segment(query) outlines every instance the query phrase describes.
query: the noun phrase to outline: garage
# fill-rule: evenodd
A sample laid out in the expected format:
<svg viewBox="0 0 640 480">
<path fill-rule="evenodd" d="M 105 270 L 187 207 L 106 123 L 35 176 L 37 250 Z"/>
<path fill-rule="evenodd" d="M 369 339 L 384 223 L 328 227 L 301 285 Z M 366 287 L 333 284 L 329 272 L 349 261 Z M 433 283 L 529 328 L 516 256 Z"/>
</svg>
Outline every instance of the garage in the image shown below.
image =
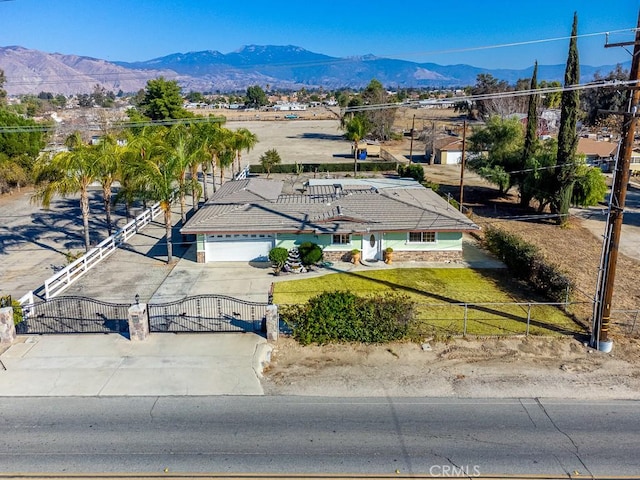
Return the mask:
<svg viewBox="0 0 640 480">
<path fill-rule="evenodd" d="M 234 261 L 268 261 L 268 256 L 269 252 L 273 246 L 273 236 L 266 234 L 220 234 L 216 235 L 207 235 L 205 246 L 205 262 Z"/>
</svg>

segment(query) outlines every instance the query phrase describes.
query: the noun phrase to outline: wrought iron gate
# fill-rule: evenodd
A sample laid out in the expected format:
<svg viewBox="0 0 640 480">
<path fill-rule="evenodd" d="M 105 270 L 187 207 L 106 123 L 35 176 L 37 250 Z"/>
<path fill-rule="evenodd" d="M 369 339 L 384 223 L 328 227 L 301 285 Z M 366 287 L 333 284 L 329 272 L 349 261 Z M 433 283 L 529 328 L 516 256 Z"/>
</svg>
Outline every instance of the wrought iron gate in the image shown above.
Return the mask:
<svg viewBox="0 0 640 480">
<path fill-rule="evenodd" d="M 86 297 L 72 296 L 63 296 L 23 306 L 22 310 L 23 320 L 15 326 L 18 334 L 49 334 L 72 333 L 129 333 L 128 318 L 128 310 L 131 304 L 122 304 L 103 302 Z"/>
<path fill-rule="evenodd" d="M 198 295 L 167 303 L 147 304 L 150 332 L 256 332 L 264 330 L 263 324 L 266 313 L 267 303 L 245 301 L 230 297 L 217 295 Z"/>
</svg>

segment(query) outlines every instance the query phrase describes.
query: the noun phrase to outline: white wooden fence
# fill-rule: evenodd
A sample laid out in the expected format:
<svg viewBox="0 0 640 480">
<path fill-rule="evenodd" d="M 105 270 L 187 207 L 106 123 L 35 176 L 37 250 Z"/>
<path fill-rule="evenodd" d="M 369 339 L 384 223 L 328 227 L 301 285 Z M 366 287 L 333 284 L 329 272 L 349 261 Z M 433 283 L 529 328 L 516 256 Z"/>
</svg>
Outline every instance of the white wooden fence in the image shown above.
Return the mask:
<svg viewBox="0 0 640 480">
<path fill-rule="evenodd" d="M 107 238 L 84 255 L 45 281 L 44 285 L 45 299 L 53 298 L 62 292 L 80 278 L 92 268 L 114 252 L 120 246 L 127 241 L 139 231 L 154 220 L 162 211 L 159 202 L 143 212 L 111 236 Z M 31 291 L 19 299 L 21 305 L 33 304 L 34 300 L 33 292 Z"/>
</svg>

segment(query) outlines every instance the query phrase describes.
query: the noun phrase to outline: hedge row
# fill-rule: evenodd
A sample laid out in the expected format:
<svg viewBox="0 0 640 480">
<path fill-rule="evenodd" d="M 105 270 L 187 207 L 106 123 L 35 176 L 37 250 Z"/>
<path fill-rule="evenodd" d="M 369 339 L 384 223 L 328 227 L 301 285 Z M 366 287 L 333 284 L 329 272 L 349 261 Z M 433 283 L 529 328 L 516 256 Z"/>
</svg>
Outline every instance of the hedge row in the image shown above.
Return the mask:
<svg viewBox="0 0 640 480">
<path fill-rule="evenodd" d="M 382 297 L 360 297 L 348 291 L 326 292 L 310 299 L 305 305 L 282 306 L 280 316 L 292 329 L 293 337 L 304 346 L 313 343 L 322 344 L 341 342 L 383 343 L 403 339 L 407 334 L 409 322 L 414 318 L 414 304 L 408 297 L 394 294 Z"/>
<path fill-rule="evenodd" d="M 316 163 L 294 164 L 284 164 L 274 165 L 271 169 L 272 174 L 280 173 L 283 174 L 289 174 L 296 173 L 299 168 L 301 173 L 315 173 L 338 172 L 353 172 L 354 168 L 353 162 L 347 163 L 334 163 L 324 164 Z M 358 162 L 357 167 L 359 172 L 396 171 L 397 166 L 397 162 L 390 162 L 385 161 L 381 162 Z M 267 174 L 262 165 L 257 165 L 250 165 L 250 173 L 255 174 Z"/>
<path fill-rule="evenodd" d="M 494 227 L 488 227 L 484 234 L 484 243 L 488 250 L 501 260 L 517 278 L 524 280 L 536 290 L 556 302 L 565 302 L 568 291 L 570 293 L 573 287 L 572 281 L 555 266 L 546 263 L 543 255 L 536 246 L 525 241 L 518 236 Z"/>
</svg>

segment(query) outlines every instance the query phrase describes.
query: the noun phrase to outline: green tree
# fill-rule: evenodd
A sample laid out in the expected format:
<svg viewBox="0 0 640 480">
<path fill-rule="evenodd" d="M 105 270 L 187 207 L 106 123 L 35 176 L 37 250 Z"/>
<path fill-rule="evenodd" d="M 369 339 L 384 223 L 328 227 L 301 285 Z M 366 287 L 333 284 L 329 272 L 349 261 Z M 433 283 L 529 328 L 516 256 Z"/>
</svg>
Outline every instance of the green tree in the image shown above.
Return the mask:
<svg viewBox="0 0 640 480">
<path fill-rule="evenodd" d="M 528 206 L 532 198 L 532 193 L 527 187 L 530 183 L 523 181 L 528 172 L 528 166 L 532 163 L 531 159 L 534 155 L 538 146 L 538 137 L 537 133 L 538 121 L 538 105 L 539 95 L 533 93 L 529 98 L 527 121 L 521 165 L 521 171 L 516 174 L 516 182 L 518 183 L 520 191 L 520 205 L 524 207 Z M 532 91 L 537 89 L 537 78 L 538 64 L 536 60 L 529 87 Z"/>
<path fill-rule="evenodd" d="M 257 85 L 247 87 L 246 96 L 246 100 L 245 105 L 250 108 L 257 108 L 268 105 L 268 100 L 266 94 L 262 88 Z"/>
<path fill-rule="evenodd" d="M 6 81 L 4 70 L 0 69 L 0 107 L 6 105 L 6 101 L 7 93 L 3 88 Z"/>
<path fill-rule="evenodd" d="M 140 101 L 139 108 L 144 115 L 153 120 L 179 119 L 193 116 L 183 108 L 183 101 L 177 81 L 167 80 L 163 77 L 147 81 L 143 99 Z"/>
<path fill-rule="evenodd" d="M 92 155 L 90 147 L 83 143 L 76 141 L 73 150 L 58 153 L 51 157 L 44 155 L 39 158 L 35 166 L 35 174 L 37 189 L 32 197 L 32 201 L 39 203 L 45 208 L 49 209 L 52 198 L 56 195 L 64 197 L 80 193 L 80 205 L 83 223 L 85 251 L 89 251 L 90 245 L 89 218 L 89 186 L 96 180 L 98 169 L 96 156 Z M 79 137 L 77 131 L 74 137 Z"/>
<path fill-rule="evenodd" d="M 580 104 L 579 92 L 575 90 L 563 90 L 562 95 L 560 127 L 558 137 L 558 144 L 557 165 L 555 181 L 555 195 L 551 203 L 551 212 L 557 215 L 557 224 L 564 225 L 568 220 L 568 216 L 575 179 L 576 165 L 576 154 L 578 139 L 576 128 Z M 564 86 L 567 87 L 579 84 L 580 72 L 577 45 L 577 30 L 578 20 L 577 13 L 574 13 L 573 24 L 565 73 Z"/>
<path fill-rule="evenodd" d="M 359 114 L 365 117 L 370 127 L 368 133 L 372 135 L 375 139 L 384 141 L 390 139 L 392 126 L 394 121 L 396 110 L 395 108 L 375 108 Z M 372 79 L 361 95 L 362 100 L 365 105 L 383 105 L 389 103 L 389 96 L 386 90 L 378 80 Z"/>
<path fill-rule="evenodd" d="M 46 138 L 44 133 L 37 128 L 47 124 L 40 124 L 31 119 L 27 119 L 6 109 L 0 109 L 0 127 L 10 127 L 16 131 L 0 130 L 0 152 L 11 158 L 19 157 L 24 155 L 34 161 L 46 143 Z"/>
<path fill-rule="evenodd" d="M 553 81 L 549 82 L 545 80 L 541 81 L 539 86 L 541 89 L 545 89 L 549 88 L 558 89 L 557 91 L 549 92 L 545 93 L 543 99 L 543 106 L 548 109 L 555 109 L 560 106 L 562 94 L 561 91 L 562 84 L 558 81 Z"/>
<path fill-rule="evenodd" d="M 622 129 L 622 117 L 617 115 L 603 114 L 602 111 L 607 110 L 618 111 L 625 110 L 625 99 L 624 90 L 615 88 L 594 88 L 586 89 L 581 95 L 581 109 L 585 112 L 586 116 L 584 120 L 585 124 L 593 127 L 600 126 L 606 127 L 616 132 L 620 133 Z M 624 81 L 629 78 L 629 73 L 626 69 L 625 71 L 619 63 L 614 70 L 603 76 L 596 72 L 593 78 L 593 83 L 598 83 Z"/>
<path fill-rule="evenodd" d="M 604 200 L 607 190 L 606 180 L 602 172 L 599 168 L 589 166 L 584 163 L 580 163 L 577 167 L 576 172 L 576 179 L 572 193 L 572 204 L 581 207 L 585 207 L 597 205 Z"/>
<path fill-rule="evenodd" d="M 488 181 L 498 186 L 501 194 L 506 194 L 510 188 L 518 183 L 517 173 L 521 171 L 524 139 L 522 124 L 517 118 L 503 118 L 496 116 L 491 116 L 484 127 L 474 132 L 469 139 L 469 150 L 476 155 L 471 155 L 467 163 L 468 168 L 477 173 Z"/>
<path fill-rule="evenodd" d="M 505 99 L 497 98 L 489 98 L 474 101 L 475 108 L 472 108 L 470 112 L 472 117 L 484 119 L 494 115 L 505 115 L 512 112 L 505 105 L 509 102 Z M 482 73 L 477 76 L 476 85 L 471 88 L 470 94 L 473 96 L 480 96 L 510 91 L 509 83 L 503 80 L 499 80 L 492 75 L 487 73 Z"/>
<path fill-rule="evenodd" d="M 272 167 L 281 163 L 281 158 L 279 154 L 276 149 L 270 149 L 260 156 L 260 164 L 263 168 L 267 175 L 266 179 L 270 177 Z"/>
<path fill-rule="evenodd" d="M 206 99 L 202 93 L 200 92 L 195 92 L 191 91 L 186 95 L 186 99 L 190 102 L 195 103 L 206 103 Z"/>
</svg>

